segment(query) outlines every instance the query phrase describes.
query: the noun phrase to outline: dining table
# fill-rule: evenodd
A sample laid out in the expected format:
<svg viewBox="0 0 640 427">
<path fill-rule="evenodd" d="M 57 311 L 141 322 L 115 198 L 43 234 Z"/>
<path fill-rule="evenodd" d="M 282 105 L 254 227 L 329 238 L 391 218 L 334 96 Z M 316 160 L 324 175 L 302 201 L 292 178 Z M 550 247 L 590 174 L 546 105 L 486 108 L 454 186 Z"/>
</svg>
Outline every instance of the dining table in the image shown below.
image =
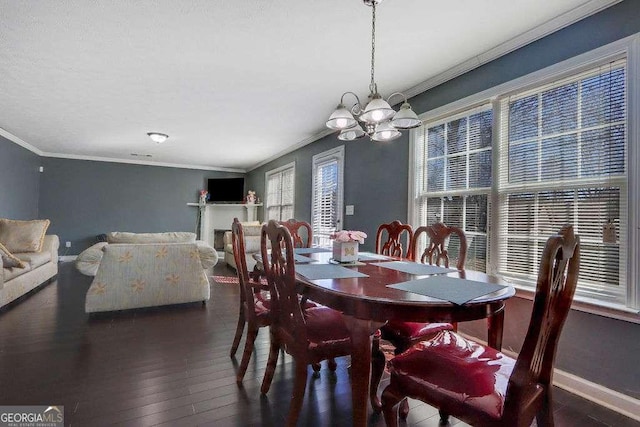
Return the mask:
<svg viewBox="0 0 640 427">
<path fill-rule="evenodd" d="M 333 261 L 331 251 L 319 248 L 296 249 L 296 280 L 299 294 L 316 302 L 342 312 L 350 332 L 352 350 L 351 357 L 351 380 L 353 419 L 353 426 L 366 426 L 370 383 L 373 333 L 386 322 L 392 320 L 412 322 L 461 322 L 487 318 L 488 345 L 500 350 L 502 341 L 505 301 L 515 295 L 515 288 L 499 277 L 476 271 L 448 269 L 425 265 L 401 258 L 384 256 L 371 253 L 361 253 L 357 262 L 348 264 L 340 264 Z M 440 298 L 424 293 L 421 288 L 430 288 L 432 284 L 442 292 L 442 285 L 457 284 L 451 288 L 467 289 L 466 285 L 487 286 L 490 293 L 462 296 L 439 294 Z M 455 304 L 446 298 L 459 299 Z"/>
</svg>

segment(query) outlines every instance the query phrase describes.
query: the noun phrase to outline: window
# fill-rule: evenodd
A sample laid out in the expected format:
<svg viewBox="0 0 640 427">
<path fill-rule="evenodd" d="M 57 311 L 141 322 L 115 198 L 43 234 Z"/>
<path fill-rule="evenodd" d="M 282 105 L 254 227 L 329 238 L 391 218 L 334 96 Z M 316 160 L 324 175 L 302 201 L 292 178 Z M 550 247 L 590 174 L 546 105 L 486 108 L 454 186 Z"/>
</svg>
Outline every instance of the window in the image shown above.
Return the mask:
<svg viewBox="0 0 640 427">
<path fill-rule="evenodd" d="M 335 149 L 313 156 L 312 212 L 312 221 L 314 245 L 323 246 L 330 246 L 330 241 L 329 235 L 334 231 L 341 228 L 342 220 L 343 188 L 344 145 Z"/>
<path fill-rule="evenodd" d="M 637 259 L 637 250 L 631 242 L 638 240 L 633 225 L 637 221 L 631 201 L 638 192 L 638 172 L 628 165 L 639 164 L 640 155 L 628 149 L 638 144 L 638 130 L 626 117 L 638 117 L 631 109 L 640 99 L 640 89 L 635 86 L 632 74 L 639 72 L 630 58 L 640 53 L 640 39 L 635 36 L 478 94 L 424 115 L 425 126 L 412 131 L 412 139 L 410 221 L 415 227 L 439 221 L 462 228 L 470 238 L 466 267 L 500 275 L 518 285 L 534 288 L 541 253 L 547 238 L 565 224 L 572 224 L 581 238 L 581 268 L 576 298 L 613 307 L 625 306 L 636 310 L 640 305 L 640 287 L 628 260 Z"/>
<path fill-rule="evenodd" d="M 265 174 L 266 190 L 266 220 L 273 220 L 283 221 L 294 217 L 295 176 L 295 161 L 279 168 L 270 171 Z"/>
<path fill-rule="evenodd" d="M 425 225 L 440 221 L 450 226 L 455 226 L 464 230 L 468 241 L 466 268 L 486 272 L 487 256 L 487 211 L 492 179 L 492 126 L 493 114 L 490 103 L 481 107 L 442 121 L 428 124 L 424 127 L 417 146 L 418 173 L 415 187 L 417 191 L 415 204 L 417 209 L 417 220 L 415 225 Z M 457 248 L 449 247 L 448 250 L 452 258 L 457 258 Z M 423 251 L 427 240 L 420 243 L 419 252 Z"/>
</svg>

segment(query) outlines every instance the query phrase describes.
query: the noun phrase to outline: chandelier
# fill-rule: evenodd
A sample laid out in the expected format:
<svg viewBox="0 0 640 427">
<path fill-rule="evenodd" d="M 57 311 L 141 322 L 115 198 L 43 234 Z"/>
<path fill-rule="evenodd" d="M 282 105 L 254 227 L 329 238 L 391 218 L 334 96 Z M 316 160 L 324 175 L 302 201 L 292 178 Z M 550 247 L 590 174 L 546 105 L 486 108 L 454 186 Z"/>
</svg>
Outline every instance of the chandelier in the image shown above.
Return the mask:
<svg viewBox="0 0 640 427">
<path fill-rule="evenodd" d="M 355 92 L 344 92 L 339 104 L 326 123 L 327 128 L 340 131 L 338 139 L 348 141 L 358 139 L 367 135 L 373 141 L 391 141 L 401 136 L 400 130 L 404 130 L 419 127 L 422 123 L 410 106 L 405 95 L 399 92 L 392 93 L 385 101 L 378 92 L 375 80 L 375 39 L 376 5 L 383 0 L 363 0 L 366 5 L 372 7 L 371 58 L 371 79 L 369 89 L 368 102 L 364 108 Z M 389 103 L 392 97 L 398 95 L 405 99 L 398 112 L 394 111 Z M 345 107 L 345 98 L 348 94 L 355 96 L 356 103 L 349 108 Z M 358 121 L 362 122 L 361 126 Z"/>
</svg>

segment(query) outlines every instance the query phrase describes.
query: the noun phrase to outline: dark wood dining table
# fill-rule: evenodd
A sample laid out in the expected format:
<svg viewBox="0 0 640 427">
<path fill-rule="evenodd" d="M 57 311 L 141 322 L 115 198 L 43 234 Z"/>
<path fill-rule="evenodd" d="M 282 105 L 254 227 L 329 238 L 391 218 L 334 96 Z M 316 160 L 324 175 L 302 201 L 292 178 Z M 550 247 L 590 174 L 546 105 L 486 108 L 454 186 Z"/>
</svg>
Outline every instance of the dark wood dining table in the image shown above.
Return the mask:
<svg viewBox="0 0 640 427">
<path fill-rule="evenodd" d="M 387 321 L 392 320 L 419 322 L 460 322 L 488 318 L 488 344 L 497 349 L 501 349 L 505 303 L 507 299 L 515 295 L 515 289 L 499 278 L 480 272 L 466 270 L 447 273 L 449 277 L 466 279 L 480 282 L 505 285 L 501 290 L 482 296 L 462 305 L 457 305 L 450 302 L 388 287 L 386 286 L 429 276 L 411 274 L 377 265 L 385 260 L 366 260 L 357 265 L 348 267 L 366 275 L 369 277 L 310 280 L 300 274 L 296 276 L 300 293 L 314 301 L 340 311 L 344 314 L 351 336 L 352 345 L 351 366 L 351 379 L 353 418 L 353 426 L 365 426 L 367 422 L 367 410 L 371 369 L 371 356 L 372 334 Z M 319 263 L 327 263 L 332 256 L 331 252 L 304 254 Z"/>
</svg>

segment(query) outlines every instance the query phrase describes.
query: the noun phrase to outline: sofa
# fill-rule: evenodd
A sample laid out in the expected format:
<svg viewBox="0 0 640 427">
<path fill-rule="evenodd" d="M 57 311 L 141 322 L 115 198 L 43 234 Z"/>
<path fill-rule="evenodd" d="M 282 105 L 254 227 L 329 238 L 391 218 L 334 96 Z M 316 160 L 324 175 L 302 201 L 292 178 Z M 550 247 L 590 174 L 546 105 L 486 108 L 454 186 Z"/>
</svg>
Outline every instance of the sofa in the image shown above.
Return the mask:
<svg viewBox="0 0 640 427">
<path fill-rule="evenodd" d="M 107 234 L 107 242 L 99 242 L 81 253 L 76 260 L 76 267 L 81 273 L 94 277 L 85 297 L 85 311 L 88 313 L 158 306 L 200 301 L 205 302 L 210 299 L 209 275 L 212 267 L 218 262 L 218 254 L 211 246 L 201 241 L 196 241 L 195 234 L 182 232 L 158 233 L 132 233 L 115 232 Z"/>
<path fill-rule="evenodd" d="M 49 225 L 49 220 L 20 221 L 5 219 L 0 219 L 0 278 L 0 307 L 5 306 L 33 289 L 55 277 L 58 272 L 58 258 L 59 240 L 57 235 L 45 235 Z"/>
<path fill-rule="evenodd" d="M 260 244 L 262 224 L 258 221 L 252 222 L 242 222 L 245 239 L 245 248 L 248 271 L 253 271 L 256 261 L 253 257 L 253 255 L 260 252 Z M 232 232 L 230 231 L 225 232 L 223 237 L 224 249 L 224 261 L 235 270 L 237 269 L 233 253 Z"/>
</svg>

